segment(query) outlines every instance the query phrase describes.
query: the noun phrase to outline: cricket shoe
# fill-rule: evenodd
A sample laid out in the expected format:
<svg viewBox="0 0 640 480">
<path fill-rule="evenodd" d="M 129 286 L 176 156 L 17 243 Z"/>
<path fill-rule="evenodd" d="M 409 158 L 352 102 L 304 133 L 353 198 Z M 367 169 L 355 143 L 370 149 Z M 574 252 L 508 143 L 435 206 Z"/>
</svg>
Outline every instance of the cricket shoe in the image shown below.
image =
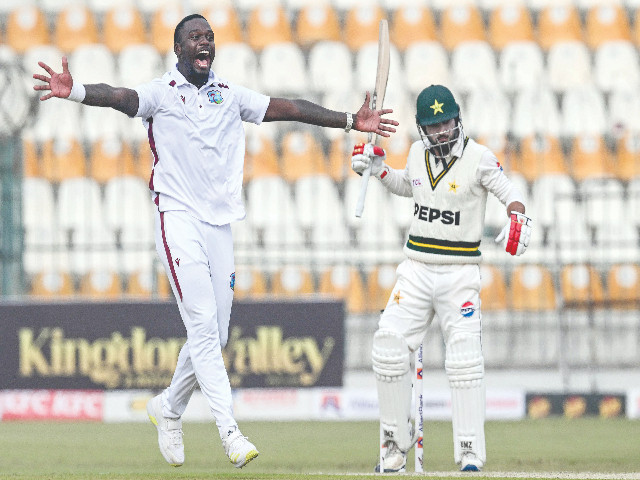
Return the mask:
<svg viewBox="0 0 640 480">
<path fill-rule="evenodd" d="M 406 466 L 406 454 L 400 450 L 395 442 L 389 439 L 385 444 L 386 446 L 386 452 L 382 460 L 384 469 L 383 473 L 401 473 L 405 472 Z M 375 467 L 374 472 L 379 473 L 381 472 L 380 466 L 379 464 Z"/>
<path fill-rule="evenodd" d="M 237 468 L 241 468 L 259 455 L 259 453 L 255 446 L 243 435 L 237 427 L 229 431 L 226 438 L 222 439 L 222 443 L 226 454 L 233 465 Z"/>
<path fill-rule="evenodd" d="M 462 455 L 461 466 L 461 471 L 472 472 L 479 472 L 482 470 L 483 464 L 476 456 L 474 453 L 469 452 Z"/>
<path fill-rule="evenodd" d="M 162 413 L 162 403 L 160 395 L 158 395 L 149 400 L 147 404 L 147 412 L 150 420 L 156 426 L 158 433 L 158 440 L 159 448 L 164 458 L 171 466 L 178 467 L 184 463 L 184 447 L 183 440 L 182 423 L 181 419 L 173 419 L 164 417 Z"/>
</svg>

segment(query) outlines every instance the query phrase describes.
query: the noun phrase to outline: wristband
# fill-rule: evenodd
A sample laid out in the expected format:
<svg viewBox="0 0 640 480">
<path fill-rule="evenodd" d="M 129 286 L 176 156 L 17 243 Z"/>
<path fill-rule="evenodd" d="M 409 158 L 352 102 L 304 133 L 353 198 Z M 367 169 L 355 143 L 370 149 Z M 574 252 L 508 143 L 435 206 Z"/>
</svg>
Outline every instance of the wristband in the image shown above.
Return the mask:
<svg viewBox="0 0 640 480">
<path fill-rule="evenodd" d="M 348 133 L 352 128 L 353 124 L 353 116 L 351 113 L 347 112 L 345 112 L 347 116 L 347 121 L 344 131 Z"/>
<path fill-rule="evenodd" d="M 86 91 L 85 87 L 82 83 L 74 81 L 69 95 L 67 98 L 69 100 L 81 103 L 85 99 Z"/>
</svg>

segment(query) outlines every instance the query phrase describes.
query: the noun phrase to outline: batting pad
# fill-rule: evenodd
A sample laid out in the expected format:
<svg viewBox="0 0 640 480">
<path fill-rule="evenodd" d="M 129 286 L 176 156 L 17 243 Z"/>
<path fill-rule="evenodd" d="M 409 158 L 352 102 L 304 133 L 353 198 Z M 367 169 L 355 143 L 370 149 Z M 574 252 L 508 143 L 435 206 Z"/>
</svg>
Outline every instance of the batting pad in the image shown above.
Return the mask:
<svg viewBox="0 0 640 480">
<path fill-rule="evenodd" d="M 472 452 L 483 464 L 486 460 L 486 452 L 484 431 L 485 407 L 484 364 L 479 335 L 453 334 L 447 346 L 445 367 L 449 380 L 452 397 L 452 420 L 454 443 L 454 460 L 460 464 L 463 453 Z"/>
<path fill-rule="evenodd" d="M 412 447 L 411 433 L 409 424 L 411 412 L 412 380 L 410 360 L 410 350 L 404 338 L 396 332 L 385 329 L 376 331 L 373 341 L 372 356 L 373 370 L 376 377 L 381 423 L 384 433 L 385 440 L 394 440 L 401 451 L 406 452 Z"/>
</svg>

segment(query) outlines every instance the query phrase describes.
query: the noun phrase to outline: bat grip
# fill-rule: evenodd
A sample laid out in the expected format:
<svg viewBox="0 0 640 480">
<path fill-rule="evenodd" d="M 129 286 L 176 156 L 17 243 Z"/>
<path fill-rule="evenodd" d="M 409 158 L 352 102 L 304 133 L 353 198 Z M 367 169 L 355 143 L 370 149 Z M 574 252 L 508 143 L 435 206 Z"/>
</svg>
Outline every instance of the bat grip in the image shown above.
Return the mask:
<svg viewBox="0 0 640 480">
<path fill-rule="evenodd" d="M 361 218 L 364 208 L 364 206 L 369 179 L 371 174 L 371 164 L 362 173 L 361 183 L 359 195 L 358 200 L 356 206 L 355 217 Z M 372 132 L 368 132 L 368 143 L 372 142 L 374 136 Z"/>
</svg>

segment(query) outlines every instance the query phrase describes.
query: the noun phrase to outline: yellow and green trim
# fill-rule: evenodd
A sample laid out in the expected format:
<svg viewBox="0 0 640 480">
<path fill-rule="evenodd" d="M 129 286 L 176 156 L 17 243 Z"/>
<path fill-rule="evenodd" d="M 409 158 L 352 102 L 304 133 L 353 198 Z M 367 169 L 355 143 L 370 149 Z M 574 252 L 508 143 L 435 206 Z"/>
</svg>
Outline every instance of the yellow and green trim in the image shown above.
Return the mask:
<svg viewBox="0 0 640 480">
<path fill-rule="evenodd" d="M 476 242 L 470 242 L 452 241 L 414 236 L 410 235 L 406 244 L 407 248 L 418 252 L 442 255 L 464 256 L 473 257 L 482 255 L 479 249 L 480 241 Z"/>
</svg>

